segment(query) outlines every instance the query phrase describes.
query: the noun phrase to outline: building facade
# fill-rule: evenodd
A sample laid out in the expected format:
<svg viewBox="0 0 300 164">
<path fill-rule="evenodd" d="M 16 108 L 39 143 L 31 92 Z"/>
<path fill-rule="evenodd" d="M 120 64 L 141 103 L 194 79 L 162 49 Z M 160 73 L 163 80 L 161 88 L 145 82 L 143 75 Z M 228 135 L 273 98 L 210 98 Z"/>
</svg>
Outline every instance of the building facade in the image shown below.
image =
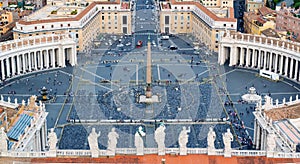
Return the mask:
<svg viewBox="0 0 300 164">
<path fill-rule="evenodd" d="M 291 11 L 285 8 L 281 9 L 282 10 L 277 11 L 276 24 L 276 29 L 280 31 L 287 31 L 288 37 L 288 39 L 295 41 L 300 41 L 300 27 L 299 29 L 300 23 L 300 18 L 296 17 Z"/>
<path fill-rule="evenodd" d="M 161 2 L 160 7 L 160 32 L 165 33 L 175 34 L 186 33 L 191 34 L 201 41 L 213 51 L 217 51 L 218 49 L 219 36 L 224 33 L 225 29 L 230 30 L 236 30 L 236 20 L 233 14 L 233 9 L 229 7 L 226 9 L 227 15 L 223 17 L 218 17 L 215 13 L 203 6 L 197 2 L 180 2 L 172 1 L 170 2 Z"/>
</svg>

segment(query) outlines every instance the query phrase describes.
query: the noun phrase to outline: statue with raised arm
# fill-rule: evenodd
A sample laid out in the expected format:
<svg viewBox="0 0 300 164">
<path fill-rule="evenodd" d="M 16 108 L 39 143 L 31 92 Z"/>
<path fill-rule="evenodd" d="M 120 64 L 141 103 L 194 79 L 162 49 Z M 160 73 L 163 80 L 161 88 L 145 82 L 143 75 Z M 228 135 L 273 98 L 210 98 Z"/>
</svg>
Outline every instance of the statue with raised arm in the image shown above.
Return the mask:
<svg viewBox="0 0 300 164">
<path fill-rule="evenodd" d="M 166 126 L 165 128 L 164 124 L 162 124 L 156 129 L 155 134 L 155 140 L 158 146 L 158 154 L 161 155 L 165 155 L 165 132 Z"/>
<path fill-rule="evenodd" d="M 188 137 L 189 137 L 188 133 L 190 133 L 190 126 L 187 130 L 185 126 L 184 125 L 181 132 L 180 132 L 178 140 L 179 144 L 180 151 L 180 155 L 187 155 L 187 146 L 186 146 L 188 142 Z"/>
<path fill-rule="evenodd" d="M 144 146 L 143 137 L 147 134 L 143 131 L 143 127 L 141 126 L 140 125 L 136 133 L 135 134 L 135 143 L 136 151 L 137 155 L 143 155 L 144 153 Z"/>
<path fill-rule="evenodd" d="M 54 128 L 51 128 L 50 130 L 50 134 L 49 132 L 48 136 L 49 150 L 52 151 L 56 150 L 56 146 L 58 139 L 57 141 L 57 136 L 55 132 L 54 133 Z"/>
<path fill-rule="evenodd" d="M 107 151 L 107 155 L 115 155 L 115 153 L 117 145 L 117 141 L 119 137 L 118 133 L 116 132 L 114 127 L 110 130 L 112 131 L 108 133 L 108 142 Z"/>
<path fill-rule="evenodd" d="M 97 135 L 95 128 L 92 128 L 92 132 L 89 134 L 88 139 L 90 150 L 96 150 L 100 149 L 98 147 L 98 137 L 99 137 L 101 133 L 100 131 Z"/>
<path fill-rule="evenodd" d="M 8 148 L 7 140 L 8 141 L 9 140 L 6 133 L 5 134 L 4 127 L 1 127 L 0 132 L 0 152 L 7 152 Z"/>
<path fill-rule="evenodd" d="M 216 134 L 214 130 L 213 131 L 213 127 L 210 127 L 209 130 L 207 138 L 207 142 L 208 148 L 207 146 L 208 150 L 214 150 L 215 148 L 215 147 L 214 143 L 216 138 Z"/>
<path fill-rule="evenodd" d="M 226 157 L 230 157 L 231 155 L 231 143 L 233 140 L 233 136 L 231 132 L 230 133 L 230 129 L 227 129 L 227 132 L 222 134 L 224 145 L 224 156 Z"/>
</svg>

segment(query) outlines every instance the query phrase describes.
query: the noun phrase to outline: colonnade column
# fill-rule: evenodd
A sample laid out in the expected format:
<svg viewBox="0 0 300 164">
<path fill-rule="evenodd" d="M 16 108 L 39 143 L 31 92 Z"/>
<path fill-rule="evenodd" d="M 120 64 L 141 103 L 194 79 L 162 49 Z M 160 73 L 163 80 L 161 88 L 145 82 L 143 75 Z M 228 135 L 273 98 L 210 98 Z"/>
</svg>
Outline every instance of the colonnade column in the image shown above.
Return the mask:
<svg viewBox="0 0 300 164">
<path fill-rule="evenodd" d="M 288 73 L 288 58 L 287 56 L 285 62 L 285 66 L 284 75 L 288 76 L 286 75 L 288 75 L 287 71 Z"/>
<path fill-rule="evenodd" d="M 280 64 L 280 73 L 282 76 L 283 72 L 283 55 L 281 53 Z"/>
<path fill-rule="evenodd" d="M 6 79 L 5 78 L 4 64 L 4 59 L 2 59 L 1 62 L 1 68 L 2 80 Z"/>
<path fill-rule="evenodd" d="M 33 61 L 34 65 L 35 70 L 37 70 L 37 55 L 35 50 L 34 53 L 34 63 Z"/>
<path fill-rule="evenodd" d="M 16 67 L 15 63 L 16 65 L 15 60 L 15 56 L 11 57 L 11 65 L 12 71 L 12 75 L 13 77 L 16 73 Z"/>
<path fill-rule="evenodd" d="M 253 49 L 251 55 L 252 53 L 252 60 L 251 67 L 252 67 L 256 66 L 254 65 L 255 59 L 255 49 Z"/>
<path fill-rule="evenodd" d="M 18 54 L 17 57 L 17 73 L 19 76 L 20 72 L 20 67 L 21 69 L 20 62 L 20 54 Z"/>
<path fill-rule="evenodd" d="M 269 71 L 272 71 L 273 59 L 273 54 L 271 50 L 270 55 L 269 67 Z"/>
<path fill-rule="evenodd" d="M 250 50 L 251 49 L 247 48 L 246 57 L 246 67 L 250 66 L 249 65 L 250 56 L 249 58 L 250 53 Z"/>
<path fill-rule="evenodd" d="M 50 68 L 49 67 L 49 52 L 50 54 L 49 50 L 46 50 L 46 56 L 45 54 L 46 58 L 46 69 Z"/>
<path fill-rule="evenodd" d="M 10 65 L 9 58 L 10 57 L 6 58 L 6 65 L 7 77 L 10 77 Z"/>
<path fill-rule="evenodd" d="M 295 63 L 296 61 L 295 66 L 294 80 L 297 80 L 298 71 L 299 67 L 298 69 L 298 62 L 299 62 L 296 58 Z"/>
<path fill-rule="evenodd" d="M 267 51 L 264 51 L 264 60 L 263 58 L 264 64 L 263 62 L 264 66 L 263 64 L 263 70 L 266 70 L 267 62 Z"/>
<path fill-rule="evenodd" d="M 42 70 L 44 66 L 44 62 L 43 59 L 44 53 L 43 55 L 44 50 L 40 51 L 40 66 L 41 64 L 40 69 Z"/>
<path fill-rule="evenodd" d="M 240 62 L 239 64 L 241 67 L 244 63 L 244 49 L 242 46 L 240 56 Z M 76 54 L 75 55 L 76 57 Z"/>
<path fill-rule="evenodd" d="M 277 68 L 278 70 L 278 55 L 279 54 L 275 53 L 275 71 L 273 72 L 277 73 L 278 72 Z"/>
<path fill-rule="evenodd" d="M 56 67 L 55 60 L 55 49 L 52 49 L 52 63 L 54 69 Z"/>
<path fill-rule="evenodd" d="M 32 70 L 32 62 L 31 53 L 28 54 L 28 59 L 29 69 L 30 73 Z"/>
<path fill-rule="evenodd" d="M 290 66 L 289 73 L 288 77 L 291 78 L 293 77 L 293 72 L 294 66 L 293 68 L 294 64 L 294 60 L 292 57 L 290 61 Z"/>
<path fill-rule="evenodd" d="M 23 73 L 27 72 L 26 71 L 25 64 L 25 54 L 22 54 L 22 61 Z"/>
<path fill-rule="evenodd" d="M 257 66 L 259 70 L 261 67 L 261 50 L 259 48 L 258 53 L 258 65 Z"/>
</svg>

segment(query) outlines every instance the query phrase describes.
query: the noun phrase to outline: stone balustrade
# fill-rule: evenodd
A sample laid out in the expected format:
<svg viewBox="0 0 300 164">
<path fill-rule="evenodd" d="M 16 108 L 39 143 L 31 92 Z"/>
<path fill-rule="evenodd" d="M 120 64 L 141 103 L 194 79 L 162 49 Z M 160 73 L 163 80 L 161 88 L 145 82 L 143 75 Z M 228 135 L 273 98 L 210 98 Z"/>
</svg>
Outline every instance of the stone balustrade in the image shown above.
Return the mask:
<svg viewBox="0 0 300 164">
<path fill-rule="evenodd" d="M 10 151 L 6 152 L 0 152 L 0 157 L 29 157 L 33 158 L 38 157 L 47 157 L 51 156 L 50 152 L 23 152 Z M 64 157 L 90 157 L 91 155 L 91 151 L 89 150 L 58 150 L 55 152 L 55 156 Z M 232 150 L 231 152 L 231 156 L 246 156 L 250 157 L 259 156 L 266 156 L 266 151 L 262 150 Z M 275 158 L 300 158 L 300 153 L 292 153 L 274 152 L 272 157 Z M 136 152 L 134 148 L 117 148 L 116 153 L 122 155 L 135 155 Z M 207 154 L 207 149 L 205 148 L 188 148 L 188 154 Z M 166 148 L 166 154 L 175 155 L 179 155 L 179 149 L 177 148 Z M 145 148 L 144 150 L 145 154 L 157 154 L 157 148 Z M 216 149 L 214 155 L 223 156 L 224 156 L 224 150 L 222 149 Z M 99 153 L 99 157 L 103 156 L 107 156 L 106 154 L 106 150 L 100 150 Z"/>
</svg>

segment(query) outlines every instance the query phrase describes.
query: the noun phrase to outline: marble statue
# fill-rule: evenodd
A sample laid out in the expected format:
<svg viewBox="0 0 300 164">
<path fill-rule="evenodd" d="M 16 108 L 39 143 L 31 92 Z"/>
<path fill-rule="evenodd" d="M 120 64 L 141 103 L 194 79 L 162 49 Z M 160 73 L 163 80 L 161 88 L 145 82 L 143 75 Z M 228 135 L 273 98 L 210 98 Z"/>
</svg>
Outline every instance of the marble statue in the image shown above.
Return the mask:
<svg viewBox="0 0 300 164">
<path fill-rule="evenodd" d="M 278 99 L 275 100 L 276 104 L 276 107 L 278 107 L 279 101 Z"/>
<path fill-rule="evenodd" d="M 233 136 L 231 132 L 230 133 L 230 128 L 229 130 L 228 128 L 226 133 L 223 133 L 222 138 L 223 136 L 224 150 L 224 156 L 226 157 L 230 157 L 231 155 L 231 143 L 233 140 Z"/>
<path fill-rule="evenodd" d="M 298 102 L 298 95 L 296 95 L 296 99 Z"/>
<path fill-rule="evenodd" d="M 158 154 L 161 155 L 165 155 L 165 134 L 166 136 L 165 131 L 166 127 L 162 124 L 156 129 L 155 134 L 155 140 L 158 146 Z"/>
<path fill-rule="evenodd" d="M 189 137 L 188 133 L 190 133 L 190 126 L 187 130 L 185 126 L 184 125 L 181 132 L 180 132 L 178 140 L 179 144 L 180 151 L 180 155 L 186 155 L 187 153 L 187 148 L 186 146 L 188 142 L 188 137 Z"/>
<path fill-rule="evenodd" d="M 4 101 L 4 98 L 2 94 L 1 97 L 1 101 Z"/>
<path fill-rule="evenodd" d="M 51 151 L 56 150 L 56 146 L 58 139 L 57 141 L 57 136 L 55 132 L 54 133 L 54 128 L 51 128 L 50 130 L 50 134 L 49 132 L 48 136 L 49 150 Z"/>
<path fill-rule="evenodd" d="M 143 155 L 144 153 L 144 146 L 143 137 L 147 134 L 143 131 L 143 127 L 141 126 L 140 125 L 136 133 L 135 134 L 135 143 L 136 151 L 137 155 Z"/>
<path fill-rule="evenodd" d="M 97 135 L 95 128 L 92 128 L 92 130 L 88 137 L 88 141 L 90 149 L 90 150 L 95 151 L 99 149 L 98 144 L 98 137 L 99 137 L 101 133 L 100 131 Z"/>
<path fill-rule="evenodd" d="M 22 101 L 22 105 L 25 106 L 26 104 L 25 105 L 25 100 L 23 99 Z"/>
<path fill-rule="evenodd" d="M 216 138 L 216 134 L 214 130 L 213 131 L 213 127 L 210 127 L 209 130 L 208 134 L 207 139 L 208 150 L 212 150 L 215 149 L 214 143 Z"/>
<path fill-rule="evenodd" d="M 289 101 L 291 104 L 292 100 L 292 96 L 290 96 Z"/>
<path fill-rule="evenodd" d="M 11 98 L 9 96 L 8 98 L 8 103 L 12 102 L 11 101 Z"/>
<path fill-rule="evenodd" d="M 17 102 L 17 98 L 15 98 L 14 101 L 15 104 L 19 104 Z"/>
<path fill-rule="evenodd" d="M 110 130 L 112 131 L 108 133 L 108 142 L 107 151 L 107 155 L 115 155 L 115 151 L 117 146 L 117 141 L 119 137 L 118 133 L 116 132 L 114 127 Z"/>
<path fill-rule="evenodd" d="M 283 98 L 283 105 L 286 104 L 286 98 Z"/>
<path fill-rule="evenodd" d="M 9 140 L 4 130 L 4 127 L 1 127 L 0 132 L 0 152 L 6 152 L 8 149 L 7 140 Z"/>
</svg>

